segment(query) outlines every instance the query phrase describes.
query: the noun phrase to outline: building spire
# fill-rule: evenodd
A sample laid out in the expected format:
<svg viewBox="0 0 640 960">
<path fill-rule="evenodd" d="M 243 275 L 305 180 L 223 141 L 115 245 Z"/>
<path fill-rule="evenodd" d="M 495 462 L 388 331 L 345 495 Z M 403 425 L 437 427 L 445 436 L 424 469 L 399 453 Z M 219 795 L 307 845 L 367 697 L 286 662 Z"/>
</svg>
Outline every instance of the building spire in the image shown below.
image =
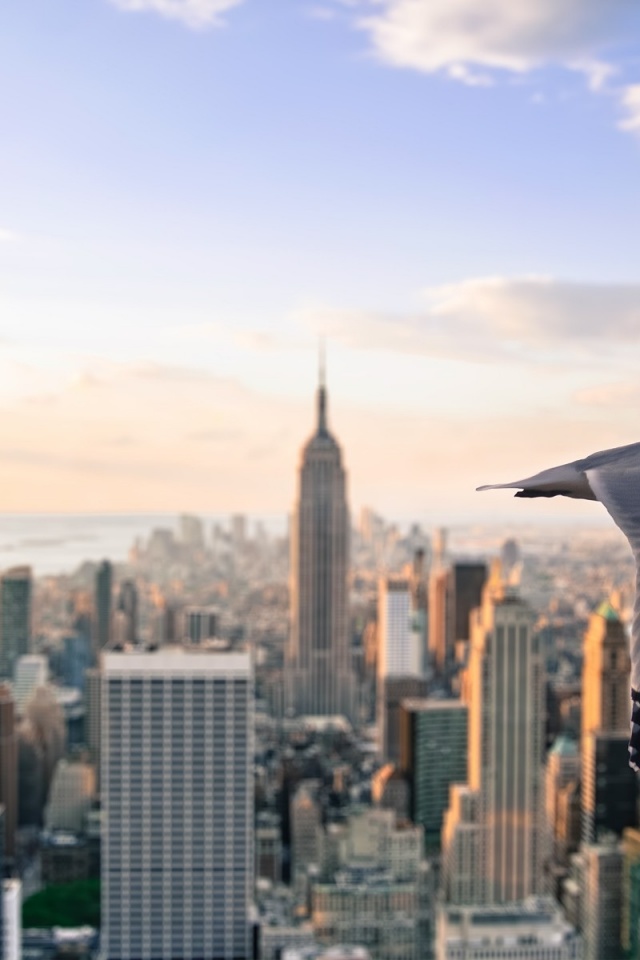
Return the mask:
<svg viewBox="0 0 640 960">
<path fill-rule="evenodd" d="M 321 335 L 319 342 L 319 382 L 317 394 L 318 420 L 318 433 L 327 433 L 327 421 L 326 410 L 327 402 L 326 379 L 326 361 L 325 340 Z"/>
</svg>

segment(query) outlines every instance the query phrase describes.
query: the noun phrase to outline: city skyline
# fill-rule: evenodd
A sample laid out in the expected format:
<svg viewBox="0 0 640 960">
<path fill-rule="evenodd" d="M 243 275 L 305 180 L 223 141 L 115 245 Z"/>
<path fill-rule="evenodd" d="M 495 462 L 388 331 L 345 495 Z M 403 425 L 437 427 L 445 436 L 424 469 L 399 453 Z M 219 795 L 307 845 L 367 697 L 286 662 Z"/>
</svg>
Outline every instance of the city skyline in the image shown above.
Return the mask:
<svg viewBox="0 0 640 960">
<path fill-rule="evenodd" d="M 10 2 L 0 50 L 4 80 L 14 93 L 1 114 L 7 147 L 0 158 L 0 396 L 3 511 L 286 510 L 294 492 L 291 469 L 304 425 L 318 333 L 329 337 L 329 378 L 351 471 L 354 503 L 372 503 L 385 514 L 420 512 L 427 505 L 447 513 L 487 515 L 472 491 L 518 461 L 531 474 L 542 465 L 635 440 L 640 285 L 635 258 L 640 119 L 636 29 L 640 13 L 621 0 L 607 5 L 566 0 L 561 18 L 552 2 L 519 4 L 492 0 L 481 26 L 470 17 L 470 0 L 423 3 L 326 0 L 302 5 L 206 0 L 95 0 L 85 5 Z M 571 505 L 577 516 L 596 516 L 590 505 Z"/>
</svg>

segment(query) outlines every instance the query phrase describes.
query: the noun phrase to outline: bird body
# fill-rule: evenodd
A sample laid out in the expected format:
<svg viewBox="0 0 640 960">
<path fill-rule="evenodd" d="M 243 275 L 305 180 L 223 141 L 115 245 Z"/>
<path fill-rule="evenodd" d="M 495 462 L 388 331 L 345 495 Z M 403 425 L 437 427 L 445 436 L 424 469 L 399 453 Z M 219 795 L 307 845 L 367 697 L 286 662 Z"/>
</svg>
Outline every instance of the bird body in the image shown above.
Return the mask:
<svg viewBox="0 0 640 960">
<path fill-rule="evenodd" d="M 629 751 L 631 766 L 640 771 L 640 442 L 595 453 L 585 458 L 546 470 L 523 480 L 479 487 L 479 491 L 491 489 L 516 489 L 515 497 L 528 498 L 563 496 L 577 499 L 594 500 L 601 502 L 629 541 L 636 563 L 636 592 L 630 644 L 632 717 Z"/>
</svg>

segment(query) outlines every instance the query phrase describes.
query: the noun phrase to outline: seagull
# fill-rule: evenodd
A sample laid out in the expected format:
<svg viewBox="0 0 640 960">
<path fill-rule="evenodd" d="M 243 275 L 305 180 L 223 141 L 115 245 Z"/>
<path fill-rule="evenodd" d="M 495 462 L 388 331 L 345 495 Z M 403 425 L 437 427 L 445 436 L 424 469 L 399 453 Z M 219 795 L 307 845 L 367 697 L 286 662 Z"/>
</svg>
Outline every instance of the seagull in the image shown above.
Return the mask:
<svg viewBox="0 0 640 960">
<path fill-rule="evenodd" d="M 629 760 L 631 767 L 640 772 L 640 442 L 627 445 L 599 452 L 578 460 L 549 469 L 528 478 L 510 483 L 481 486 L 476 490 L 501 489 L 516 489 L 515 497 L 524 498 L 564 496 L 576 499 L 600 501 L 629 542 L 636 562 L 636 592 L 630 644 L 631 670 L 630 678 L 632 709 Z"/>
</svg>

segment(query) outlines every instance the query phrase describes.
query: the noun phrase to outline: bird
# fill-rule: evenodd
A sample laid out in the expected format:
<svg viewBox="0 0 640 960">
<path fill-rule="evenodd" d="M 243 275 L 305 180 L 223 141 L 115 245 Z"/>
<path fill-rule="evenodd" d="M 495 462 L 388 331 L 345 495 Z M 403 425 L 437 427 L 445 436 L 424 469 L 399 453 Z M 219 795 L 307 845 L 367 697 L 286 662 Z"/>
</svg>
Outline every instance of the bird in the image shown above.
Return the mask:
<svg viewBox="0 0 640 960">
<path fill-rule="evenodd" d="M 631 674 L 630 678 L 631 700 L 631 728 L 629 744 L 629 764 L 640 773 L 640 442 L 594 453 L 584 458 L 551 468 L 522 480 L 478 487 L 478 492 L 493 489 L 516 489 L 515 497 L 528 498 L 564 496 L 569 498 L 600 501 L 628 541 L 636 563 L 636 589 L 630 643 Z"/>
</svg>

